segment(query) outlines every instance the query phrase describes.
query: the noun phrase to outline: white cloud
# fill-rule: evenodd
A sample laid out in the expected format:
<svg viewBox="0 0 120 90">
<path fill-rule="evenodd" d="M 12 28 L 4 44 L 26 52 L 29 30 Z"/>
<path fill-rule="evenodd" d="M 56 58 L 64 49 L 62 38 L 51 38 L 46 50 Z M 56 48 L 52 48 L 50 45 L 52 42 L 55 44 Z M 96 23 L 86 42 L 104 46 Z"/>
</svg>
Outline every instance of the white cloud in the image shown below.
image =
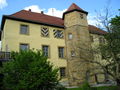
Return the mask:
<svg viewBox="0 0 120 90">
<path fill-rule="evenodd" d="M 98 21 L 96 20 L 96 16 L 94 15 L 89 14 L 87 18 L 88 20 L 88 24 L 92 25 L 96 25 L 94 26 L 98 25 Z"/>
<path fill-rule="evenodd" d="M 38 5 L 33 5 L 31 6 L 26 7 L 23 9 L 27 10 L 31 9 L 32 12 L 36 12 L 41 13 L 39 12 L 44 11 L 45 14 L 58 17 L 62 17 L 63 13 L 64 12 L 68 9 L 60 10 L 55 9 L 57 8 L 49 8 L 48 10 L 40 8 Z"/>
<path fill-rule="evenodd" d="M 62 18 L 63 12 L 64 12 L 68 9 L 61 10 L 57 10 L 56 8 L 49 8 L 46 14 L 49 15 L 58 17 Z"/>
<path fill-rule="evenodd" d="M 63 13 L 68 9 L 58 10 L 55 8 L 49 8 L 48 10 L 41 8 L 37 5 L 32 5 L 30 6 L 26 7 L 23 9 L 27 10 L 31 9 L 32 12 L 36 12 L 41 13 L 39 12 L 44 11 L 45 14 L 58 17 L 62 18 Z M 97 20 L 95 19 L 96 17 L 96 15 L 89 14 L 88 17 L 88 24 L 94 25 L 97 26 L 98 24 Z"/>
<path fill-rule="evenodd" d="M 6 1 L 7 0 L 0 0 L 0 9 L 1 9 L 7 6 L 8 5 Z"/>
<path fill-rule="evenodd" d="M 104 25 L 102 24 L 101 19 L 100 20 L 98 16 L 94 14 L 95 15 L 90 14 L 89 16 L 88 14 L 88 24 L 96 26 L 102 29 L 104 29 Z"/>
<path fill-rule="evenodd" d="M 45 10 L 46 9 L 42 9 L 37 5 L 33 5 L 31 6 L 26 7 L 23 9 L 27 10 L 31 9 L 32 12 L 36 12 L 40 13 L 40 12 Z"/>
</svg>

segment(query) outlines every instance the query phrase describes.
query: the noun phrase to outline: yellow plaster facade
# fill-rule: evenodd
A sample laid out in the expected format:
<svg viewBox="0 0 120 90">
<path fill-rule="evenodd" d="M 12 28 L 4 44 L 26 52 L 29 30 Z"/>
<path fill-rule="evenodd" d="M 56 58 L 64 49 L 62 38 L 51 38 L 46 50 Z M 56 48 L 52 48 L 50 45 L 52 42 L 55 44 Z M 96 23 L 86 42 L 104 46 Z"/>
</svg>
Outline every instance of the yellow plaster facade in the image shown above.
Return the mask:
<svg viewBox="0 0 120 90">
<path fill-rule="evenodd" d="M 65 42 L 64 38 L 62 39 L 60 39 L 54 38 L 53 34 L 53 30 L 56 29 L 63 30 L 63 29 L 52 27 L 51 27 L 40 25 L 28 23 L 17 21 L 10 20 L 8 19 L 5 24 L 4 29 L 4 33 L 1 33 L 5 35 L 2 35 L 2 51 L 6 51 L 6 44 L 8 48 L 8 51 L 18 51 L 20 50 L 20 46 L 18 46 L 22 43 L 23 44 L 29 44 L 30 49 L 40 49 L 41 51 L 41 46 L 44 45 L 48 45 L 50 49 L 50 55 L 49 59 L 55 66 L 62 67 L 66 67 L 66 60 L 64 59 L 59 58 L 58 55 L 58 47 L 65 47 Z M 20 34 L 20 26 L 21 24 L 26 25 L 30 26 L 29 27 L 29 33 L 28 35 Z M 48 27 L 49 29 L 49 37 L 42 37 L 41 34 L 41 27 Z"/>
</svg>

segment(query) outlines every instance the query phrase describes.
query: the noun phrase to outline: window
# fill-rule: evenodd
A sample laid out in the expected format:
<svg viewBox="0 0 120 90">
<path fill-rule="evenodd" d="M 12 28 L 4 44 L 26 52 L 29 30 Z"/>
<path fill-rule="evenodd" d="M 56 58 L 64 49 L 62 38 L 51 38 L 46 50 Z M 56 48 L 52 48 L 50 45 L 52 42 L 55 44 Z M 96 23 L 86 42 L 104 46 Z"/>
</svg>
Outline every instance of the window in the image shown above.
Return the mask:
<svg viewBox="0 0 120 90">
<path fill-rule="evenodd" d="M 69 40 L 73 38 L 73 36 L 71 32 L 70 34 L 69 32 L 68 37 Z"/>
<path fill-rule="evenodd" d="M 65 67 L 61 67 L 60 70 L 60 77 L 65 77 L 66 75 L 66 71 Z"/>
<path fill-rule="evenodd" d="M 20 28 L 20 34 L 28 34 L 29 33 L 28 29 L 28 25 L 21 25 Z"/>
<path fill-rule="evenodd" d="M 106 42 L 104 38 L 103 39 L 103 44 L 105 44 L 105 42 Z"/>
<path fill-rule="evenodd" d="M 86 81 L 89 81 L 90 77 L 90 71 L 86 71 L 86 78 L 85 76 Z"/>
<path fill-rule="evenodd" d="M 83 14 L 80 14 L 80 18 L 83 19 L 84 18 Z"/>
<path fill-rule="evenodd" d="M 45 45 L 43 45 L 42 48 L 43 52 L 45 56 L 49 57 L 49 46 Z"/>
<path fill-rule="evenodd" d="M 75 51 L 71 51 L 71 56 L 74 57 L 75 55 Z"/>
<path fill-rule="evenodd" d="M 99 43 L 102 43 L 102 37 L 99 37 Z"/>
<path fill-rule="evenodd" d="M 90 36 L 91 43 L 92 42 L 94 42 L 94 40 L 93 36 Z"/>
<path fill-rule="evenodd" d="M 63 30 L 53 30 L 54 36 L 56 38 L 63 38 L 64 37 L 63 32 Z"/>
<path fill-rule="evenodd" d="M 103 37 L 99 37 L 99 43 L 104 44 L 105 44 L 105 39 Z"/>
<path fill-rule="evenodd" d="M 0 52 L 0 60 L 9 60 L 11 57 L 11 53 L 9 52 Z"/>
<path fill-rule="evenodd" d="M 20 50 L 28 50 L 29 49 L 29 45 L 27 44 L 20 44 Z"/>
<path fill-rule="evenodd" d="M 48 37 L 49 35 L 49 29 L 45 27 L 42 27 L 41 30 L 41 35 L 44 37 Z"/>
<path fill-rule="evenodd" d="M 64 47 L 60 47 L 58 48 L 59 58 L 64 58 Z"/>
</svg>

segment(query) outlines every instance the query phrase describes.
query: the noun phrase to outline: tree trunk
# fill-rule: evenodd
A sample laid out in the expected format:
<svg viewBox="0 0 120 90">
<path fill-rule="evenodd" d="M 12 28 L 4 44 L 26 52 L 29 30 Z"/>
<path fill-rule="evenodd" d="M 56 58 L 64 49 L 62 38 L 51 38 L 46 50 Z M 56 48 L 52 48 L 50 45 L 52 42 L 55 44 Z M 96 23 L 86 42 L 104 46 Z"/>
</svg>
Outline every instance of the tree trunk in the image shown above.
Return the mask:
<svg viewBox="0 0 120 90">
<path fill-rule="evenodd" d="M 120 79 L 116 79 L 117 84 L 118 88 L 118 90 L 120 90 Z"/>
<path fill-rule="evenodd" d="M 99 84 L 97 74 L 95 74 L 95 78 L 96 84 Z"/>
</svg>

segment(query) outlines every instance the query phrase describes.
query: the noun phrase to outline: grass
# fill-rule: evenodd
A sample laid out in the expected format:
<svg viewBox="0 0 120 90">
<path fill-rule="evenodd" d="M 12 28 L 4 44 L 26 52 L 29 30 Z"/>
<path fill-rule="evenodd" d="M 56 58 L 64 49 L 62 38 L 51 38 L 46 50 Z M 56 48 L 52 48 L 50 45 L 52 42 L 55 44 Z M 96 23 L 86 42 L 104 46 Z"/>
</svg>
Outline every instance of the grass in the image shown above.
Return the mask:
<svg viewBox="0 0 120 90">
<path fill-rule="evenodd" d="M 80 88 L 68 88 L 70 89 L 66 89 L 69 90 L 80 90 Z"/>
<path fill-rule="evenodd" d="M 93 87 L 89 89 L 86 90 L 119 90 L 120 90 L 120 89 L 117 88 L 119 87 L 115 86 L 103 86 L 99 87 Z M 68 89 L 66 90 L 84 90 L 86 89 L 78 88 L 70 88 Z"/>
</svg>

